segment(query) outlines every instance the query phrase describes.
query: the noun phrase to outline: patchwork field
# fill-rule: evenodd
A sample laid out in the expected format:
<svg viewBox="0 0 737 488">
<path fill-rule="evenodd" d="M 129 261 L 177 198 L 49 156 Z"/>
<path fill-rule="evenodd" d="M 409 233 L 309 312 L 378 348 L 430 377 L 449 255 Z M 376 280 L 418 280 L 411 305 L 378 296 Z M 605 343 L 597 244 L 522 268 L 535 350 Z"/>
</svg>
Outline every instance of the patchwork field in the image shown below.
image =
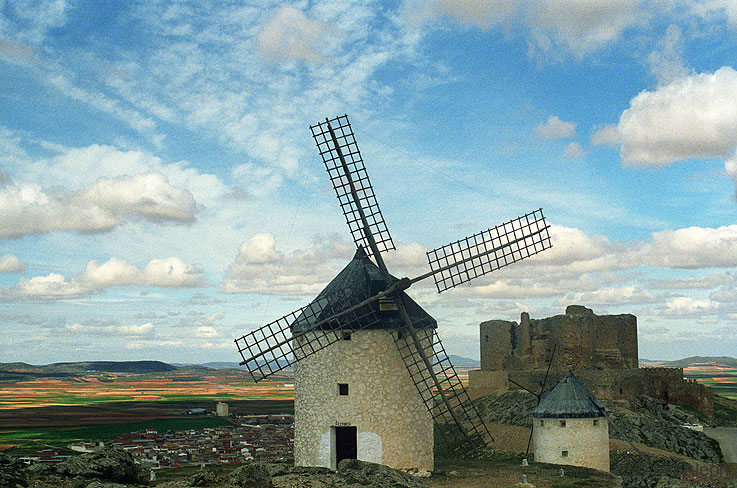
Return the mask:
<svg viewBox="0 0 737 488">
<path fill-rule="evenodd" d="M 710 387 L 719 395 L 732 399 L 737 400 L 737 368 L 733 368 L 716 365 L 705 364 L 690 366 L 684 368 L 684 376 L 689 379 L 694 379 L 699 383 Z"/>
<path fill-rule="evenodd" d="M 285 377 L 254 383 L 247 374 L 235 370 L 221 371 L 214 374 L 197 375 L 169 373 L 144 375 L 128 373 L 95 373 L 73 377 L 57 378 L 36 378 L 23 381 L 0 382 L 0 409 L 14 409 L 28 407 L 86 405 L 113 402 L 126 402 L 173 401 L 180 402 L 209 400 L 213 401 L 246 400 L 290 400 L 294 394 L 291 379 Z"/>
</svg>

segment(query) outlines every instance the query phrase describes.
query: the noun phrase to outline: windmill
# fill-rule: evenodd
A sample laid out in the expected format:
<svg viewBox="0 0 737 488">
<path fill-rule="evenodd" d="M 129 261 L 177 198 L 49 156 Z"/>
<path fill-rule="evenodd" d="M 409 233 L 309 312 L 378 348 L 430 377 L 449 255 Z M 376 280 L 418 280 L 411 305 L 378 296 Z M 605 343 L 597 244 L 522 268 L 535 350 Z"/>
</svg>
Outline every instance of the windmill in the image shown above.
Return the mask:
<svg viewBox="0 0 737 488">
<path fill-rule="evenodd" d="M 448 445 L 455 450 L 471 453 L 485 446 L 491 436 L 468 396 L 436 332 L 436 323 L 404 292 L 414 283 L 432 277 L 439 293 L 531 256 L 551 247 L 548 227 L 541 208 L 513 220 L 427 252 L 430 271 L 414 278 L 396 278 L 389 273 L 381 253 L 396 249 L 378 204 L 347 116 L 343 115 L 311 126 L 311 130 L 354 241 L 358 249 L 353 261 L 311 303 L 235 340 L 239 353 L 256 382 L 295 364 L 295 461 L 304 465 L 323 465 L 334 468 L 341 457 L 356 457 L 398 467 L 412 467 L 404 454 L 391 454 L 396 447 L 384 438 L 368 433 L 360 440 L 362 433 L 336 418 L 326 417 L 330 431 L 311 425 L 310 455 L 298 453 L 301 433 L 300 421 L 310 423 L 330 407 L 353 414 L 341 405 L 349 400 L 348 383 L 337 383 L 337 395 L 313 391 L 324 387 L 315 377 L 324 375 L 338 364 L 347 369 L 362 369 L 349 361 L 358 360 L 360 355 L 348 341 L 381 329 L 383 335 L 372 335 L 362 346 L 374 348 L 373 362 L 390 363 L 396 356 L 400 369 L 386 376 L 406 378 L 415 394 L 403 396 L 397 400 L 403 402 L 398 417 L 416 418 L 415 428 L 426 432 L 424 418 L 430 425 L 430 446 L 412 448 L 429 455 L 432 468 L 432 422 L 437 425 Z M 404 384 L 369 386 L 363 400 L 351 404 L 352 408 L 363 409 L 382 404 L 381 392 L 391 396 Z M 383 432 L 400 433 L 403 427 L 391 426 Z M 389 336 L 394 345 L 384 343 L 383 349 L 375 348 Z M 361 278 L 361 285 L 357 287 L 351 277 Z M 420 405 L 423 416 L 414 411 L 415 405 Z M 369 425 L 377 425 L 380 420 L 370 419 Z M 399 443 L 411 440 L 405 435 Z"/>
</svg>

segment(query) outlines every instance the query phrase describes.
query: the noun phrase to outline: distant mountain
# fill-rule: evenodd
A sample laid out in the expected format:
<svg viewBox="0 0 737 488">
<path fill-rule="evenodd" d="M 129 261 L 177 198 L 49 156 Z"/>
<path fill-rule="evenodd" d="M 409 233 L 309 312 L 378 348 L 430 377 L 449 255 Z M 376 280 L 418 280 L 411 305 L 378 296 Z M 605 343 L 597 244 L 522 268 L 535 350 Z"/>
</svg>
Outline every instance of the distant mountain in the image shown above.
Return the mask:
<svg viewBox="0 0 737 488">
<path fill-rule="evenodd" d="M 202 366 L 215 369 L 244 369 L 238 362 L 208 362 L 200 364 Z"/>
<path fill-rule="evenodd" d="M 89 362 L 67 362 L 55 363 L 43 366 L 35 366 L 24 363 L 0 363 L 0 370 L 8 372 L 23 374 L 63 376 L 64 375 L 72 375 L 91 371 L 98 372 L 150 373 L 155 373 L 173 371 L 178 368 L 169 364 L 158 361 L 91 361 Z"/>
<path fill-rule="evenodd" d="M 460 369 L 476 369 L 480 368 L 480 361 L 456 355 L 449 355 L 449 358 L 454 367 Z"/>
<path fill-rule="evenodd" d="M 675 367 L 684 368 L 696 366 L 717 366 L 729 368 L 737 368 L 737 358 L 726 356 L 719 356 L 715 357 L 705 356 L 693 356 L 686 358 L 672 361 L 652 360 L 641 358 L 639 362 L 641 367 Z"/>
</svg>

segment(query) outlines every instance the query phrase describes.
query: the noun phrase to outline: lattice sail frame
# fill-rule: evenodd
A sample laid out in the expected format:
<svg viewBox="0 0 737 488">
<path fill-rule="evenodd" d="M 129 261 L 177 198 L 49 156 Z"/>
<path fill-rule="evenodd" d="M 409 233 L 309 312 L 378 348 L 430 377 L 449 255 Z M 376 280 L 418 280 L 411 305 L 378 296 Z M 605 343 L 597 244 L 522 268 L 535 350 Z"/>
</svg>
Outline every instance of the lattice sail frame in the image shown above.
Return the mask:
<svg viewBox="0 0 737 488">
<path fill-rule="evenodd" d="M 310 127 L 314 139 L 331 181 L 355 244 L 362 247 L 368 255 L 372 256 L 372 250 L 364 231 L 358 207 L 363 209 L 369 225 L 369 231 L 375 239 L 379 252 L 396 249 L 377 202 L 376 197 L 355 139 L 354 134 L 346 114 Z M 346 167 L 352 178 L 359 202 L 354 201 L 346 174 Z M 337 142 L 337 147 L 333 137 L 333 133 Z M 345 162 L 345 168 L 340 155 Z"/>
<path fill-rule="evenodd" d="M 427 253 L 428 260 L 437 289 L 441 292 L 536 254 L 552 246 L 549 234 L 549 229 L 542 212 L 541 208 L 521 217 L 433 250 Z"/>
<path fill-rule="evenodd" d="M 243 360 L 240 364 L 245 365 L 256 382 L 290 367 L 295 362 L 310 356 L 336 342 L 342 340 L 345 333 L 351 333 L 378 324 L 381 320 L 377 307 L 373 307 L 371 302 L 359 305 L 369 297 L 350 296 L 345 293 L 327 294 L 318 298 L 308 305 L 292 312 L 235 340 L 236 345 Z M 309 330 L 302 334 L 292 334 L 292 327 L 300 321 L 312 325 Z"/>
<path fill-rule="evenodd" d="M 477 452 L 485 447 L 492 438 L 491 434 L 477 411 L 450 360 L 435 329 L 430 328 L 417 329 L 417 334 L 426 356 L 431 359 L 432 370 L 448 402 L 442 401 L 435 380 L 417 351 L 414 341 L 408 336 L 406 330 L 393 333 L 397 348 L 409 374 L 434 422 L 437 426 L 455 425 L 456 419 L 448 408 L 453 409 L 455 415 L 462 424 L 455 428 L 446 429 L 442 438 L 447 447 L 456 452 L 465 451 L 469 453 Z"/>
</svg>

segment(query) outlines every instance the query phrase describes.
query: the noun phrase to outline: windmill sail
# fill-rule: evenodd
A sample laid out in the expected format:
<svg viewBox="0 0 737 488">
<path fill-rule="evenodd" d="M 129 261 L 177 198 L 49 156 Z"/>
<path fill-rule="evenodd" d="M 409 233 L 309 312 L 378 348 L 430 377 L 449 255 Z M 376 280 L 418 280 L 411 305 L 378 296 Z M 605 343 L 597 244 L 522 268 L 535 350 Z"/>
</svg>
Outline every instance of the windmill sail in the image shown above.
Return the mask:
<svg viewBox="0 0 737 488">
<path fill-rule="evenodd" d="M 368 232 L 373 235 L 379 252 L 395 249 L 394 245 L 379 207 L 353 132 L 347 116 L 343 115 L 310 127 L 313 136 L 340 204 L 353 239 L 357 246 L 363 247 L 370 256 L 373 252 L 366 234 L 361 213 L 363 213 L 368 224 Z M 356 199 L 351 187 L 355 190 Z"/>
<path fill-rule="evenodd" d="M 542 208 L 521 217 L 433 250 L 427 253 L 428 259 L 438 292 L 441 292 L 536 254 L 551 247 L 549 229 L 542 212 Z"/>
<path fill-rule="evenodd" d="M 439 338 L 435 329 L 418 329 L 417 334 L 426 357 L 431 358 L 431 368 L 427 367 L 418 350 L 413 339 L 405 333 L 395 333 L 395 342 L 407 370 L 434 422 L 440 426 L 454 426 L 458 428 L 444 429 L 443 439 L 450 450 L 456 451 L 475 452 L 486 446 L 492 437 L 466 391 Z"/>
<path fill-rule="evenodd" d="M 378 324 L 381 320 L 373 303 L 379 300 L 379 295 L 370 298 L 342 293 L 320 296 L 308 305 L 292 312 L 235 340 L 236 345 L 243 360 L 240 364 L 246 366 L 255 381 L 259 381 L 291 366 L 294 362 L 311 355 L 342 339 L 344 334 L 363 329 Z M 301 331 L 295 334 L 295 329 Z"/>
</svg>

